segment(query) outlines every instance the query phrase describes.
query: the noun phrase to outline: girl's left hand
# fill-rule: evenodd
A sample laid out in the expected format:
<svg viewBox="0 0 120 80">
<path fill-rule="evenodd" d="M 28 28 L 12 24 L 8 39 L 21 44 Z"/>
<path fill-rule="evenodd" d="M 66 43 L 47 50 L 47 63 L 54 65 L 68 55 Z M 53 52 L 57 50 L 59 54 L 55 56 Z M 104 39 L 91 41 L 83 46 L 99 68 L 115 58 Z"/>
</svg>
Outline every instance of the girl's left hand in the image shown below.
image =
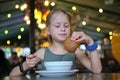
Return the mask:
<svg viewBox="0 0 120 80">
<path fill-rule="evenodd" d="M 87 35 L 83 32 L 73 32 L 71 38 L 71 40 L 76 41 L 74 42 L 84 43 L 88 45 L 92 45 L 94 42 L 92 38 Z"/>
</svg>

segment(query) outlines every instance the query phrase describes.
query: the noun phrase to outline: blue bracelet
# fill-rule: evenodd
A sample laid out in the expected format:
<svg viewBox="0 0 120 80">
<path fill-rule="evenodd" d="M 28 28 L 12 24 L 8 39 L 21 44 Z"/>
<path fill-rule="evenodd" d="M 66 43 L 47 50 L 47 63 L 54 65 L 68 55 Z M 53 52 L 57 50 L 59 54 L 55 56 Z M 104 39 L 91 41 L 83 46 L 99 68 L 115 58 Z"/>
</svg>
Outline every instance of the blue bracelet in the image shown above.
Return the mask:
<svg viewBox="0 0 120 80">
<path fill-rule="evenodd" d="M 90 46 L 86 45 L 85 46 L 88 51 L 92 51 L 97 49 L 98 45 L 99 44 L 95 43 L 94 44 Z"/>
</svg>

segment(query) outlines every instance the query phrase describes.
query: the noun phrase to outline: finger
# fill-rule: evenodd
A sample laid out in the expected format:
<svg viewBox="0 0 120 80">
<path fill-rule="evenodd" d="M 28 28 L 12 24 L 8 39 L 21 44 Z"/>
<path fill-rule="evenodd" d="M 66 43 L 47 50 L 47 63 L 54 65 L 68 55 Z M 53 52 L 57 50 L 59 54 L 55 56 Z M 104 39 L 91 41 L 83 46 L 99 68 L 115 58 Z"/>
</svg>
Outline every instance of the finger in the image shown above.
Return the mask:
<svg viewBox="0 0 120 80">
<path fill-rule="evenodd" d="M 37 63 L 35 58 L 28 60 L 27 63 L 28 65 L 35 64 Z"/>
<path fill-rule="evenodd" d="M 36 66 L 34 64 L 30 64 L 30 65 L 28 66 L 32 68 Z"/>
<path fill-rule="evenodd" d="M 81 38 L 75 41 L 76 42 L 84 43 L 85 41 L 85 39 L 83 38 Z"/>
<path fill-rule="evenodd" d="M 83 36 L 79 34 L 79 33 L 77 34 L 76 34 L 72 40 L 76 42 L 77 41 L 78 43 L 79 39 Z"/>
<path fill-rule="evenodd" d="M 37 57 L 37 54 L 31 54 L 35 57 Z"/>
<path fill-rule="evenodd" d="M 41 60 L 40 57 L 39 58 L 37 54 L 33 54 L 33 55 L 37 60 Z"/>
<path fill-rule="evenodd" d="M 72 39 L 73 41 L 77 38 L 75 37 L 79 34 L 76 32 L 74 32 L 71 37 L 71 41 Z"/>
<path fill-rule="evenodd" d="M 31 68 L 35 66 L 36 64 L 32 62 L 33 63 L 29 63 L 28 66 Z"/>
<path fill-rule="evenodd" d="M 34 58 L 35 56 L 31 54 L 32 55 L 28 55 L 27 58 L 30 59 Z"/>
</svg>

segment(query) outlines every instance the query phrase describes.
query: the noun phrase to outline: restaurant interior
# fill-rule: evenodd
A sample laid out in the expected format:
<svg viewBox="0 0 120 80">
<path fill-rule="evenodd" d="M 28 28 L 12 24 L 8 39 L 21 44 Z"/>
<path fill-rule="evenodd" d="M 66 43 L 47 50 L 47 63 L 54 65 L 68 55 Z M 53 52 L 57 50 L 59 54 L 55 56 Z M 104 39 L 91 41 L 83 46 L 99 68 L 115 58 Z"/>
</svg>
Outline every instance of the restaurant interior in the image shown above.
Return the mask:
<svg viewBox="0 0 120 80">
<path fill-rule="evenodd" d="M 26 57 L 25 53 L 33 53 L 40 48 L 49 46 L 50 44 L 48 40 L 48 36 L 46 30 L 45 32 L 46 27 L 45 23 L 47 14 L 54 8 L 62 8 L 66 10 L 71 13 L 72 17 L 72 27 L 73 31 L 82 31 L 92 37 L 94 41 L 98 43 L 99 45 L 97 49 L 99 51 L 99 55 L 102 63 L 103 68 L 102 72 L 107 73 L 120 72 L 120 41 L 120 0 L 33 0 L 36 4 L 30 3 L 30 0 L 0 0 L 0 49 L 1 49 L 5 52 L 5 56 L 8 60 L 12 56 L 12 52 L 16 52 L 18 58 L 22 57 Z M 81 44 L 79 47 L 83 52 L 89 56 L 89 52 L 86 49 L 84 44 Z M 78 66 L 79 72 L 89 72 L 88 70 L 84 68 L 81 64 L 78 63 Z"/>
</svg>

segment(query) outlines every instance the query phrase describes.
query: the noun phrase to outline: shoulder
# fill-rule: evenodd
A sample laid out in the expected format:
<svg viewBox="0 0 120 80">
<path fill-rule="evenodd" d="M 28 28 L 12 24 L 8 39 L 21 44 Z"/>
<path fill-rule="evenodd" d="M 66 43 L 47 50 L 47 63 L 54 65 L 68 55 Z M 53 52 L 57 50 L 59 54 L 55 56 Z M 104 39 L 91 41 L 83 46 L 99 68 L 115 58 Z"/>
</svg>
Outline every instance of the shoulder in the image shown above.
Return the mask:
<svg viewBox="0 0 120 80">
<path fill-rule="evenodd" d="M 39 49 L 34 53 L 40 54 L 38 53 L 42 53 L 41 54 L 45 52 L 45 48 L 41 48 Z"/>
<path fill-rule="evenodd" d="M 44 59 L 45 49 L 46 48 L 41 48 L 39 49 L 34 53 L 37 54 L 38 57 L 43 60 Z"/>
</svg>

